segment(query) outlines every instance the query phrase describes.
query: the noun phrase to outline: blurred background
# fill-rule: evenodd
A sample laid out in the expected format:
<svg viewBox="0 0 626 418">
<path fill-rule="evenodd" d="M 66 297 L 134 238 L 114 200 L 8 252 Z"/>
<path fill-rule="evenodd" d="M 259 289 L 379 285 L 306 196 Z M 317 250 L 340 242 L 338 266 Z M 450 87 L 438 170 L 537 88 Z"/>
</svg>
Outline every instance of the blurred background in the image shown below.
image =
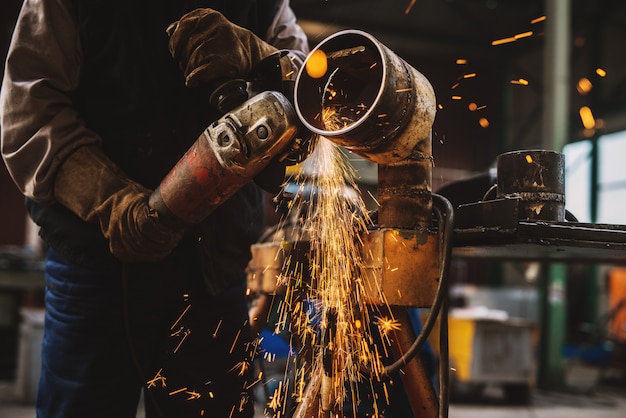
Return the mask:
<svg viewBox="0 0 626 418">
<path fill-rule="evenodd" d="M 479 201 L 492 181 L 497 156 L 508 151 L 534 149 L 554 150 L 565 154 L 566 208 L 582 223 L 626 225 L 626 51 L 626 2 L 617 0 L 294 0 L 290 3 L 313 46 L 341 29 L 359 29 L 370 33 L 430 80 L 436 93 L 438 109 L 433 131 L 433 192 L 446 190 L 453 205 Z M 451 348 L 452 367 L 467 368 L 457 383 L 450 416 L 467 416 L 477 404 L 500 408 L 515 401 L 537 407 L 585 402 L 606 414 L 623 413 L 626 382 L 626 259 L 583 263 L 571 258 L 557 267 L 543 260 L 516 260 L 458 257 L 452 259 L 450 295 L 457 309 L 458 321 L 450 324 L 450 345 L 471 356 L 457 357 Z M 22 199 L 2 164 L 0 171 L 0 377 L 4 389 L 0 404 L 30 403 L 34 397 L 43 296 L 40 250 L 35 228 L 28 222 Z M 21 1 L 4 0 L 0 6 L 0 52 L 4 58 Z M 507 400 L 507 379 L 515 381 L 516 365 L 528 361 L 534 373 L 519 397 L 519 384 Z M 362 189 L 376 193 L 376 164 L 355 158 Z M 500 316 L 522 320 L 525 326 L 495 330 L 484 328 L 483 320 Z M 494 351 L 502 354 L 498 367 L 508 372 L 508 378 L 480 378 L 486 363 L 494 362 Z M 469 411 L 460 407 L 470 403 Z"/>
</svg>

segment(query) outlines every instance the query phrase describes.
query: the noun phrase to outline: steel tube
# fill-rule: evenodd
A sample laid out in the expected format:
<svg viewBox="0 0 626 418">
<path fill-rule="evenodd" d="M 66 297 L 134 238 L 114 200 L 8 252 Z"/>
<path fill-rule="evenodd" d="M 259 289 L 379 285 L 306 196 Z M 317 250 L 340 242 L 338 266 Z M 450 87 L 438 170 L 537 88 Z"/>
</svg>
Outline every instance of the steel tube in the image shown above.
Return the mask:
<svg viewBox="0 0 626 418">
<path fill-rule="evenodd" d="M 362 31 L 348 30 L 332 35 L 318 45 L 309 57 L 321 50 L 327 58 L 328 70 L 322 77 L 314 78 L 307 73 L 307 62 L 301 69 L 296 80 L 294 100 L 297 114 L 307 128 L 369 160 L 381 164 L 400 161 L 408 157 L 421 141 L 430 142 L 430 134 L 436 111 L 435 95 L 432 87 L 427 79 L 372 36 Z M 328 109 L 336 113 L 337 118 L 331 126 L 324 114 Z"/>
</svg>

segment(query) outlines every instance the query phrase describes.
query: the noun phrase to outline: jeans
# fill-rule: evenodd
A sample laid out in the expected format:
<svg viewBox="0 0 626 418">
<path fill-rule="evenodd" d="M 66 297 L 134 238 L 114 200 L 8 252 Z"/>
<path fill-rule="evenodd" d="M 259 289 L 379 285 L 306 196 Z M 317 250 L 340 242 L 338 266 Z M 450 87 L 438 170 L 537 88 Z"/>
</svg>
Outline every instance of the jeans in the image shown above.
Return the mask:
<svg viewBox="0 0 626 418">
<path fill-rule="evenodd" d="M 164 263 L 115 265 L 108 269 L 98 270 L 72 264 L 53 250 L 49 250 L 45 268 L 46 280 L 46 308 L 41 373 L 37 403 L 37 416 L 42 418 L 135 417 L 142 386 L 145 391 L 147 417 L 185 417 L 189 416 L 236 417 L 253 417 L 253 407 L 245 388 L 251 381 L 248 365 L 249 332 L 244 284 L 226 291 L 217 297 L 208 297 L 191 256 L 183 250 Z"/>
</svg>

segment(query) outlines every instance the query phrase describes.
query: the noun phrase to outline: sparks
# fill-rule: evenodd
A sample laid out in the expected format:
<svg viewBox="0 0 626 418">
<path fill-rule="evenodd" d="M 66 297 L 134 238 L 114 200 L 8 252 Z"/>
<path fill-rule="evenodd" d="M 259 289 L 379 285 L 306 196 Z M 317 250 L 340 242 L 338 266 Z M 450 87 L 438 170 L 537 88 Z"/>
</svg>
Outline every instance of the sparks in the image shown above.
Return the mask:
<svg viewBox="0 0 626 418">
<path fill-rule="evenodd" d="M 586 130 L 587 129 L 593 129 L 595 126 L 595 119 L 591 110 L 588 106 L 584 106 L 579 109 L 579 113 L 582 123 Z"/>
<path fill-rule="evenodd" d="M 517 40 L 525 38 L 530 37 L 534 34 L 533 33 L 532 31 L 528 31 L 518 34 L 514 35 L 514 38 Z"/>
<path fill-rule="evenodd" d="M 172 396 L 176 394 L 181 393 L 187 390 L 187 387 L 185 387 L 171 392 L 170 391 L 169 396 Z"/>
<path fill-rule="evenodd" d="M 378 317 L 373 321 L 380 331 L 381 335 L 388 336 L 390 332 L 400 330 L 401 326 L 399 321 L 394 318 Z"/>
<path fill-rule="evenodd" d="M 158 371 L 154 378 L 148 381 L 147 384 L 147 388 L 157 387 L 156 386 L 156 382 L 161 382 L 161 387 L 166 387 L 166 379 L 165 377 L 161 375 L 162 369 L 162 368 L 158 370 Z"/>
<path fill-rule="evenodd" d="M 529 82 L 526 80 L 522 78 L 518 78 L 520 79 L 512 80 L 509 82 L 512 84 L 521 85 L 525 86 L 529 85 Z"/>
<path fill-rule="evenodd" d="M 576 87 L 579 94 L 584 95 L 585 95 L 590 92 L 593 86 L 593 85 L 589 79 L 585 77 L 582 77 L 578 82 Z"/>
<path fill-rule="evenodd" d="M 185 329 L 187 330 L 183 331 L 183 335 L 177 346 L 174 350 L 174 353 L 176 353 L 179 349 L 187 337 L 191 334 L 191 330 L 189 329 Z"/>
<path fill-rule="evenodd" d="M 534 24 L 535 24 L 546 20 L 546 16 L 544 15 L 542 16 L 541 16 L 530 21 L 532 22 L 529 23 Z"/>
<path fill-rule="evenodd" d="M 506 37 L 508 38 L 504 38 L 492 41 L 491 44 L 493 46 L 501 45 L 504 44 L 514 42 L 517 40 L 515 37 Z"/>
<path fill-rule="evenodd" d="M 191 304 L 189 304 L 180 315 L 178 318 L 171 327 L 170 329 L 173 330 L 182 319 L 183 317 L 187 312 L 191 306 Z"/>
<path fill-rule="evenodd" d="M 316 79 L 320 78 L 324 76 L 328 70 L 328 59 L 326 53 L 319 49 L 312 52 L 308 58 L 305 65 L 305 69 L 308 75 L 312 78 Z"/>
<path fill-rule="evenodd" d="M 244 376 L 247 370 L 249 370 L 250 366 L 249 362 L 244 360 L 244 361 L 239 362 L 229 370 L 232 371 L 237 371 L 238 376 Z"/>
</svg>

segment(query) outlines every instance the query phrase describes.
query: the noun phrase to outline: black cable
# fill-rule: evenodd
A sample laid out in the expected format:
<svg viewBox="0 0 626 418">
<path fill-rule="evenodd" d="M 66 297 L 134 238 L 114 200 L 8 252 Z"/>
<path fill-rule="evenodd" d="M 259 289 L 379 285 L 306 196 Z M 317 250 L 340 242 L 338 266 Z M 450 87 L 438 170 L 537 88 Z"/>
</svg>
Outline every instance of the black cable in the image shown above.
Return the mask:
<svg viewBox="0 0 626 418">
<path fill-rule="evenodd" d="M 442 301 L 439 314 L 440 320 L 440 345 L 439 368 L 439 418 L 448 418 L 450 386 L 449 383 L 450 378 L 449 374 L 450 366 L 449 362 L 448 317 L 448 294 L 447 287 L 449 267 L 452 249 L 452 237 L 454 220 L 453 218 L 454 214 L 452 206 L 448 201 L 441 201 L 437 203 L 443 205 L 446 213 L 446 230 L 441 241 L 442 267 L 442 279 L 446 282 L 442 292 Z M 437 212 L 440 224 L 444 222 L 442 212 Z M 435 194 L 437 200 L 447 200 Z"/>
<path fill-rule="evenodd" d="M 497 190 L 497 184 L 494 184 L 486 191 L 482 198 L 482 201 L 487 201 L 492 200 L 495 198 Z"/>
<path fill-rule="evenodd" d="M 384 374 L 390 374 L 399 370 L 408 362 L 416 356 L 430 334 L 434 326 L 447 293 L 447 282 L 449 266 L 449 261 L 451 254 L 453 226 L 454 220 L 454 211 L 452 205 L 445 197 L 433 193 L 433 209 L 438 218 L 438 233 L 440 237 L 440 243 L 442 248 L 440 248 L 441 264 L 439 280 L 433 304 L 422 329 L 409 349 L 397 360 L 384 368 Z"/>
<path fill-rule="evenodd" d="M 448 296 L 446 295 L 443 300 L 440 315 L 440 347 L 439 370 L 439 418 L 448 418 L 449 400 L 449 382 L 450 378 L 449 373 L 450 368 L 449 364 L 448 327 Z"/>
</svg>

